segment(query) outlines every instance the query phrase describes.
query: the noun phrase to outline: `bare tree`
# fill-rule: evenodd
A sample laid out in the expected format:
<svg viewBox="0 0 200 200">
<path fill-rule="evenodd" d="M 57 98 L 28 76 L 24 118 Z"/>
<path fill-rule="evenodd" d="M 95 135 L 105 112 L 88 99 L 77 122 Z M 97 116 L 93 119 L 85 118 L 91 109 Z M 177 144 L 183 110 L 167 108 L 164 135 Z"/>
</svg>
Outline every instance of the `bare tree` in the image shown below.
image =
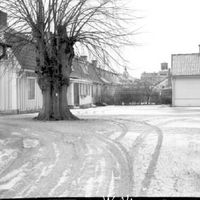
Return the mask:
<svg viewBox="0 0 200 200">
<path fill-rule="evenodd" d="M 155 86 L 153 83 L 147 80 L 146 81 L 142 80 L 144 81 L 141 81 L 142 87 L 143 85 L 144 92 L 146 99 L 146 103 L 149 104 L 151 100 L 151 97 L 153 93 L 153 90 Z"/>
<path fill-rule="evenodd" d="M 7 12 L 9 17 L 9 26 L 7 30 L 12 30 L 10 36 L 17 35 L 23 39 L 22 46 L 28 43 L 34 46 L 36 57 L 37 66 L 34 68 L 38 78 L 38 83 L 43 95 L 43 107 L 37 118 L 40 120 L 58 120 L 77 119 L 70 111 L 67 106 L 67 89 L 69 85 L 72 62 L 77 48 L 78 50 L 82 44 L 91 55 L 94 55 L 97 59 L 108 63 L 108 60 L 115 60 L 115 55 L 120 56 L 119 47 L 126 45 L 133 45 L 129 38 L 133 33 L 129 27 L 133 19 L 130 15 L 130 11 L 125 7 L 126 1 L 122 0 L 36 0 L 1 0 L 0 4 L 0 8 Z"/>
<path fill-rule="evenodd" d="M 157 98 L 156 102 L 158 102 L 158 91 L 156 91 L 156 87 L 163 79 L 160 80 L 155 78 L 156 77 L 153 77 L 149 78 L 144 79 L 146 78 L 144 78 L 140 80 L 141 88 L 143 89 L 145 98 L 146 98 L 146 102 L 147 104 L 151 104 L 152 100 L 152 97 L 154 97 L 154 101 L 155 101 L 155 97 Z"/>
</svg>

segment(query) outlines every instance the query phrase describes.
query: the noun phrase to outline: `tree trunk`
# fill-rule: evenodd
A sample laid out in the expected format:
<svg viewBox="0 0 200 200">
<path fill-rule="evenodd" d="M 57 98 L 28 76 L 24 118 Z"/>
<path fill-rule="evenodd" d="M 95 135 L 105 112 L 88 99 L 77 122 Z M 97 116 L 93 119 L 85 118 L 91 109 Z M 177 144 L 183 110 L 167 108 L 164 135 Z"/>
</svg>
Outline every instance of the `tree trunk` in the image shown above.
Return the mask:
<svg viewBox="0 0 200 200">
<path fill-rule="evenodd" d="M 41 120 L 77 120 L 78 118 L 72 114 L 68 106 L 67 101 L 67 85 L 64 85 L 58 89 L 57 90 L 55 86 L 52 82 L 48 88 L 47 86 L 45 90 L 44 88 L 42 92 L 43 98 L 43 105 L 42 109 L 39 113 L 39 114 L 36 118 L 36 119 Z"/>
<path fill-rule="evenodd" d="M 36 51 L 37 55 L 36 61 L 37 63 L 36 72 L 38 79 L 38 83 L 43 95 L 43 106 L 37 118 L 39 120 L 74 120 L 78 118 L 73 115 L 70 111 L 67 101 L 67 89 L 69 85 L 70 76 L 72 63 L 74 56 L 74 48 L 73 50 L 74 41 L 72 41 L 67 37 L 66 28 L 65 26 L 60 25 L 57 31 L 57 35 L 49 33 L 50 34 L 45 36 L 44 28 L 41 28 L 42 31 L 36 35 L 37 39 Z"/>
<path fill-rule="evenodd" d="M 147 106 L 149 103 L 149 96 L 147 96 Z"/>
</svg>

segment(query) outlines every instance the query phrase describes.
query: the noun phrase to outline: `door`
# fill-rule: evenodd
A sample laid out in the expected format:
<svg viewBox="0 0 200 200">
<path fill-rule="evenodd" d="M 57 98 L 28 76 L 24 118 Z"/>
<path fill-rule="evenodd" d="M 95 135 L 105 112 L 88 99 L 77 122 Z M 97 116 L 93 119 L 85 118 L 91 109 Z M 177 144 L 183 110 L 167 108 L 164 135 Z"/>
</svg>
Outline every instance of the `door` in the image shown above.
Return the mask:
<svg viewBox="0 0 200 200">
<path fill-rule="evenodd" d="M 77 106 L 79 105 L 79 84 L 78 83 L 74 83 L 74 105 Z"/>
</svg>

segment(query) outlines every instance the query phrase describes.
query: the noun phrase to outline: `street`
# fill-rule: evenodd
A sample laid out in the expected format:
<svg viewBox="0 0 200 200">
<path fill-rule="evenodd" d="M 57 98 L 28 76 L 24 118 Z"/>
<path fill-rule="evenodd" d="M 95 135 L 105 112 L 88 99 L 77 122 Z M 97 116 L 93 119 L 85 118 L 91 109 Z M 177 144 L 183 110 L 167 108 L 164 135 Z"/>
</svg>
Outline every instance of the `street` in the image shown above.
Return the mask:
<svg viewBox="0 0 200 200">
<path fill-rule="evenodd" d="M 200 108 L 176 108 L 159 105 L 152 105 L 150 106 L 110 106 L 85 109 L 73 109 L 72 112 L 81 119 L 78 121 L 64 121 L 44 122 L 32 120 L 35 114 L 11 115 L 0 115 L 0 198 L 29 197 L 42 197 L 107 196 L 200 196 Z"/>
</svg>

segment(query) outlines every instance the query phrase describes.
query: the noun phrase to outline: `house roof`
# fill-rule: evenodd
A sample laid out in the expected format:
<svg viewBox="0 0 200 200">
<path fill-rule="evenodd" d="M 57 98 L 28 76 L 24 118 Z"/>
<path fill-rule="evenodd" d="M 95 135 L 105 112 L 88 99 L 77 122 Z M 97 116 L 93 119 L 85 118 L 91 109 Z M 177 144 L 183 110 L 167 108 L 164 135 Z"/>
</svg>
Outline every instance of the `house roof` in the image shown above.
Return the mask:
<svg viewBox="0 0 200 200">
<path fill-rule="evenodd" d="M 159 82 L 154 88 L 156 90 L 158 90 L 166 88 L 171 88 L 172 84 L 171 86 L 171 81 L 170 77 L 166 77 L 166 78 Z"/>
<path fill-rule="evenodd" d="M 21 47 L 20 50 L 14 51 L 14 55 L 15 55 L 19 63 L 23 69 L 28 69 L 35 70 L 36 64 L 36 57 L 34 47 L 30 45 L 28 45 Z"/>
<path fill-rule="evenodd" d="M 35 70 L 36 65 L 36 61 L 35 48 L 33 44 L 29 43 L 27 39 L 25 37 L 27 36 L 20 34 L 16 33 L 14 30 L 10 29 L 4 33 L 4 39 L 6 42 L 6 43 L 10 45 L 13 53 L 17 59 L 22 69 L 28 69 Z"/>
<path fill-rule="evenodd" d="M 121 84 L 121 82 L 119 80 L 119 75 L 116 73 L 109 71 L 106 70 L 101 68 L 96 68 L 97 75 L 98 73 L 100 78 L 102 82 L 102 83 L 107 84 Z"/>
<path fill-rule="evenodd" d="M 33 44 L 29 43 L 27 43 L 27 36 L 16 33 L 15 31 L 10 29 L 10 30 L 3 35 L 4 36 L 2 40 L 0 36 L 0 43 L 1 41 L 5 44 L 5 42 L 11 45 L 12 50 L 20 65 L 22 69 L 26 69 L 35 70 L 36 64 L 36 59 L 35 48 Z M 82 79 L 98 83 L 113 84 L 118 84 L 122 83 L 117 79 L 119 79 L 118 74 L 107 70 L 98 68 L 96 67 L 91 63 L 87 61 L 82 60 L 77 57 L 75 57 L 73 61 L 73 65 L 72 69 L 73 69 L 70 75 L 71 78 L 78 79 Z M 99 69 L 100 71 L 97 70 Z"/>
<path fill-rule="evenodd" d="M 74 58 L 72 65 L 72 71 L 70 75 L 71 78 L 80 79 L 89 80 L 87 81 L 92 81 L 89 75 L 89 69 L 88 67 L 89 63 L 85 63 L 81 61 L 77 58 Z"/>
<path fill-rule="evenodd" d="M 102 82 L 101 78 L 97 75 L 96 69 L 95 71 L 95 66 L 93 64 L 89 64 L 88 69 L 90 78 L 93 82 L 98 83 L 102 83 Z"/>
<path fill-rule="evenodd" d="M 171 73 L 172 71 L 172 76 L 181 75 L 200 75 L 200 54 L 198 53 L 194 53 L 192 54 L 173 54 L 172 57 L 172 68 Z"/>
</svg>

